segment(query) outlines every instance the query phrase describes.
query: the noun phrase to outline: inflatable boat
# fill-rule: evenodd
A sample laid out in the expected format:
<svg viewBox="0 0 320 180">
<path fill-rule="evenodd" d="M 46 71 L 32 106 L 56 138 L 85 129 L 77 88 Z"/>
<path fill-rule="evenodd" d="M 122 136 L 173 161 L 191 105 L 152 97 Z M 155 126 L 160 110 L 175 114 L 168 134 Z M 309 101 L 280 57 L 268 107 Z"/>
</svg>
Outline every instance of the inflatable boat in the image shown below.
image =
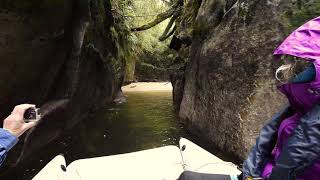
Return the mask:
<svg viewBox="0 0 320 180">
<path fill-rule="evenodd" d="M 66 166 L 65 158 L 61 155 L 57 156 L 46 165 L 32 180 L 177 180 L 185 172 L 192 172 L 194 177 L 194 173 L 200 174 L 219 175 L 222 177 L 228 177 L 225 179 L 236 180 L 237 175 L 241 174 L 236 165 L 230 162 L 226 162 L 213 155 L 190 141 L 186 139 L 182 138 L 179 143 L 179 147 L 173 146 L 168 146 L 136 152 L 124 154 L 101 157 L 77 160 Z"/>
</svg>

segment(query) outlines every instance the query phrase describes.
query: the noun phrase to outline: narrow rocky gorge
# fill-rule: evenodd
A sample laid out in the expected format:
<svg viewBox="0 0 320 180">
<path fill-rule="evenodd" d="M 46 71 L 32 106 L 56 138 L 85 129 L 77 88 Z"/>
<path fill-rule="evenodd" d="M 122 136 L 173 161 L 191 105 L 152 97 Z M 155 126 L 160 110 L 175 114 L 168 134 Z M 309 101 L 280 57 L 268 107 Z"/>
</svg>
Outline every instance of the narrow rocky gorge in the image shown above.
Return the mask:
<svg viewBox="0 0 320 180">
<path fill-rule="evenodd" d="M 272 115 L 287 104 L 286 99 L 277 90 L 274 74 L 282 62 L 274 61 L 272 54 L 274 50 L 292 30 L 314 17 L 320 16 L 320 0 L 162 0 L 161 8 L 167 8 L 167 10 L 151 17 L 156 17 L 154 21 L 138 27 L 126 22 L 131 18 L 140 16 L 134 13 L 126 6 L 133 1 L 107 0 L 29 0 L 1 0 L 0 7 L 0 118 L 3 119 L 8 116 L 15 105 L 23 103 L 33 103 L 40 107 L 44 116 L 37 126 L 21 138 L 18 144 L 8 155 L 5 166 L 0 170 L 0 176 L 7 173 L 6 169 L 15 167 L 70 129 L 90 114 L 99 109 L 113 106 L 115 98 L 122 99 L 121 86 L 136 79 L 152 81 L 171 79 L 173 87 L 173 100 L 175 109 L 183 124 L 196 136 L 239 160 L 244 160 L 263 124 L 270 119 Z M 143 54 L 136 48 L 147 47 L 142 42 L 136 43 L 134 47 L 131 43 L 139 40 L 138 32 L 155 26 L 166 19 L 170 19 L 164 32 L 159 34 L 159 41 L 167 42 L 169 46 L 150 43 L 150 49 Z M 137 66 L 138 75 L 133 75 L 138 56 L 142 59 Z M 124 14 L 126 7 L 131 14 Z M 150 19 L 150 14 L 142 14 Z M 156 36 L 154 30 L 152 38 Z"/>
</svg>

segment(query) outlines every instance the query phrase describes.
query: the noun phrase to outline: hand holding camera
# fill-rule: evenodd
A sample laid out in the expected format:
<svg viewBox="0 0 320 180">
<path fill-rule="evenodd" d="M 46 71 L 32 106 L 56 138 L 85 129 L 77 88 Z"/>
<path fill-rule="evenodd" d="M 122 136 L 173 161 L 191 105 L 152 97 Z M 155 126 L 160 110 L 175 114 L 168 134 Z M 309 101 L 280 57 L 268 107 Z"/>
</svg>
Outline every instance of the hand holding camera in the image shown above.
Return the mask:
<svg viewBox="0 0 320 180">
<path fill-rule="evenodd" d="M 39 109 L 37 109 L 35 105 L 29 104 L 23 104 L 15 107 L 11 114 L 4 120 L 3 129 L 7 130 L 8 131 L 17 137 L 21 136 L 24 132 L 31 128 L 35 126 L 41 117 L 40 112 L 39 114 Z"/>
</svg>

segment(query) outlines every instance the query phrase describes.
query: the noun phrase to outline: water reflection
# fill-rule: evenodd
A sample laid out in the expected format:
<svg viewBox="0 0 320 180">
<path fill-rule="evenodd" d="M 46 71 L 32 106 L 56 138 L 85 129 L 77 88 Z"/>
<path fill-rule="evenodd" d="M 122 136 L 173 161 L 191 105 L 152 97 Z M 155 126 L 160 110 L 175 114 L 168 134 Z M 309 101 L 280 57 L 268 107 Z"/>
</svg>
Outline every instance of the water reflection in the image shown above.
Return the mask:
<svg viewBox="0 0 320 180">
<path fill-rule="evenodd" d="M 85 149 L 86 157 L 91 156 L 89 157 L 129 152 L 157 147 L 172 144 L 177 144 L 180 137 L 185 135 L 183 128 L 178 122 L 172 108 L 171 92 L 132 92 L 125 94 L 129 97 L 127 102 L 114 108 L 113 108 L 99 112 L 94 116 L 85 121 L 78 126 L 80 142 Z"/>
<path fill-rule="evenodd" d="M 173 144 L 177 144 L 180 137 L 188 137 L 182 126 L 178 122 L 176 115 L 173 111 L 171 90 L 161 92 L 130 92 L 126 93 L 128 100 L 124 103 L 115 107 L 103 109 L 83 121 L 67 133 L 60 139 L 50 144 L 34 157 L 29 158 L 28 162 L 15 169 L 4 177 L 0 177 L 0 179 L 14 179 L 25 180 L 30 179 L 49 161 L 57 154 L 63 153 L 68 163 L 77 159 L 102 156 L 136 151 Z"/>
</svg>

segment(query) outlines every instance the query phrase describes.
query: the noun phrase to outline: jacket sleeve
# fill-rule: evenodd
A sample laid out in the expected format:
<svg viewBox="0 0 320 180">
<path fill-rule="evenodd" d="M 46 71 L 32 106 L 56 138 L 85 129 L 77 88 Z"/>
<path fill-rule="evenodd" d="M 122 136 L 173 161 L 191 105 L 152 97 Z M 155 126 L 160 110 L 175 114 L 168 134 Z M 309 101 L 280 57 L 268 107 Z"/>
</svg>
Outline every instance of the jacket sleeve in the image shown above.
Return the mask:
<svg viewBox="0 0 320 180">
<path fill-rule="evenodd" d="M 296 176 L 300 175 L 307 167 L 311 166 L 314 162 L 320 158 L 320 105 L 316 105 L 312 110 L 302 117 L 298 126 L 294 131 L 292 136 L 290 137 L 285 145 L 281 154 L 276 162 L 276 166 L 274 167 L 272 172 L 269 178 L 271 180 L 294 180 Z"/>
<path fill-rule="evenodd" d="M 256 143 L 251 150 L 249 154 L 247 159 L 244 161 L 243 166 L 243 179 L 247 178 L 248 176 L 255 177 L 260 177 L 262 173 L 263 169 L 267 162 L 270 158 L 271 153 L 274 147 L 276 142 L 278 129 L 283 119 L 288 115 L 290 111 L 290 110 L 289 106 L 282 111 L 273 117 L 271 121 L 264 126 L 261 131 L 260 134 L 256 140 Z"/>
<path fill-rule="evenodd" d="M 9 150 L 18 142 L 18 138 L 17 137 L 13 135 L 9 132 L 1 128 L 0 129 L 0 166 L 4 161 L 6 156 Z"/>
</svg>

